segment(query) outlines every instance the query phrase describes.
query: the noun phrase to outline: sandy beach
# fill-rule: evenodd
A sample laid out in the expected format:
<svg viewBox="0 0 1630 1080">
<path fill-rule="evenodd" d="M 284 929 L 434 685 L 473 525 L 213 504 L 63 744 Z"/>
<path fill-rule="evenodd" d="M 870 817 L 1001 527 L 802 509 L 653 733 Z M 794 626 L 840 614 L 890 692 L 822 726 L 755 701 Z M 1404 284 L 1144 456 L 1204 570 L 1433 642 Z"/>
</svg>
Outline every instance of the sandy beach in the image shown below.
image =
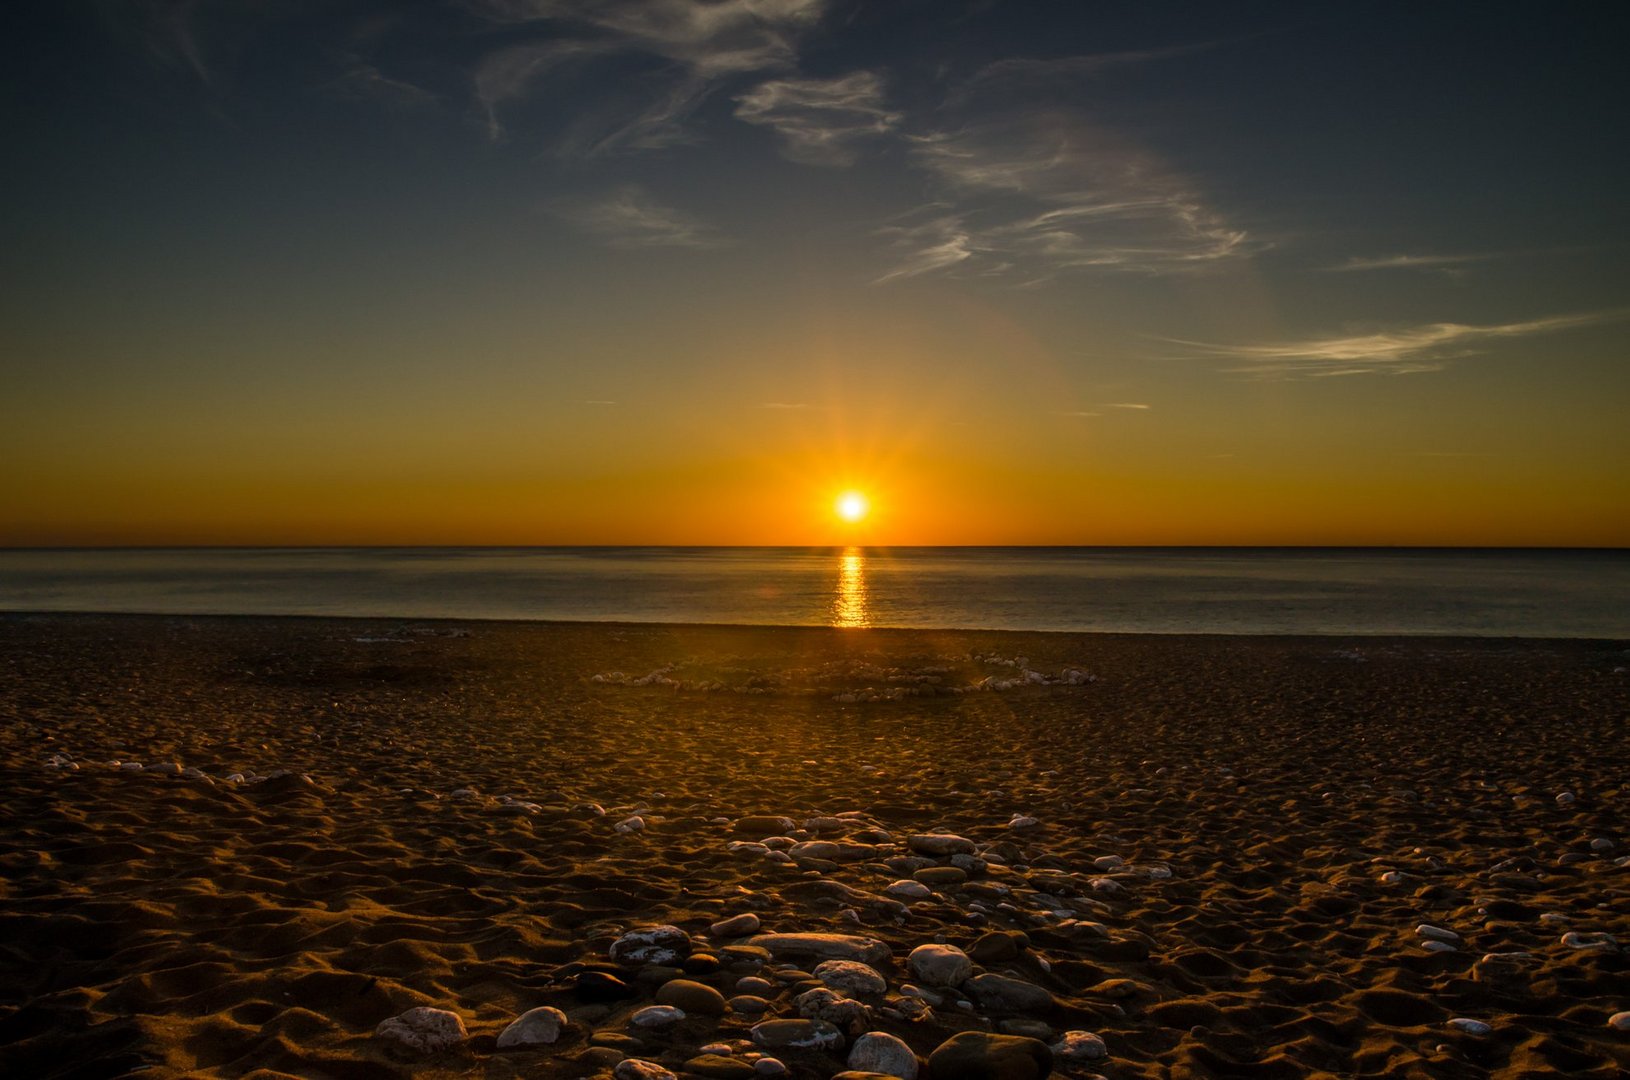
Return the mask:
<svg viewBox="0 0 1630 1080">
<path fill-rule="evenodd" d="M 933 1080 L 983 1076 L 1226 1077 L 1618 1077 L 1630 1063 L 1630 715 L 1630 642 L 1194 637 L 247 618 L 4 616 L 0 629 L 0 1073 L 20 1077 L 264 1077 L 775 1076 L 822 1077 L 890 1062 L 899 1040 Z M 440 1029 L 420 1007 L 455 1013 L 450 1045 L 415 1051 L 391 1032 Z"/>
</svg>

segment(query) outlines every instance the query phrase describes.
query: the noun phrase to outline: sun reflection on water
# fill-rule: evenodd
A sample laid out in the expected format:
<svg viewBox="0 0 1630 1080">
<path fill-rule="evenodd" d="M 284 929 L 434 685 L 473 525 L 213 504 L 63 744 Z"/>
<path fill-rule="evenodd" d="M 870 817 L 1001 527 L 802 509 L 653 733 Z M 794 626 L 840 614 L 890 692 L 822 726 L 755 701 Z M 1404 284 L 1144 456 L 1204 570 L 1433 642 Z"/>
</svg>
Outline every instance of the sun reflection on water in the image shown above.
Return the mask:
<svg viewBox="0 0 1630 1080">
<path fill-rule="evenodd" d="M 845 628 L 863 628 L 870 625 L 869 598 L 865 573 L 865 556 L 862 548 L 855 547 L 845 548 L 839 559 L 837 583 L 831 610 L 832 625 Z"/>
</svg>

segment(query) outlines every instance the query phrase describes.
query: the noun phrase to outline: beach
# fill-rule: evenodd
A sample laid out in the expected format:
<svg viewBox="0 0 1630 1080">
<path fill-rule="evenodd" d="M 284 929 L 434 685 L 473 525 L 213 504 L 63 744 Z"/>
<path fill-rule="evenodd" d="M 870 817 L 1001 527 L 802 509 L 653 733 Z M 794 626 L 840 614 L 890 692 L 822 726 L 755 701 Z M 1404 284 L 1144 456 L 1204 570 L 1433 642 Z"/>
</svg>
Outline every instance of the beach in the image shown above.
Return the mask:
<svg viewBox="0 0 1630 1080">
<path fill-rule="evenodd" d="M 963 1040 L 961 1056 L 935 1053 L 964 1031 L 1035 1041 L 1054 1074 L 1110 1077 L 1620 1077 L 1630 1064 L 1630 650 L 1630 642 L 1451 638 L 1238 637 L 294 618 L 6 615 L 0 622 L 0 1072 L 22 1077 L 660 1076 L 756 1077 L 840 1074 L 869 1031 L 895 1036 L 934 1078 L 1041 1075 L 1031 1043 Z M 387 1022 L 417 1007 L 456 1013 L 462 1030 L 448 1046 L 415 1051 Z M 866 964 L 884 978 L 883 990 L 829 966 L 832 957 Z M 537 1039 L 500 1038 L 515 1019 L 538 1008 Z"/>
</svg>

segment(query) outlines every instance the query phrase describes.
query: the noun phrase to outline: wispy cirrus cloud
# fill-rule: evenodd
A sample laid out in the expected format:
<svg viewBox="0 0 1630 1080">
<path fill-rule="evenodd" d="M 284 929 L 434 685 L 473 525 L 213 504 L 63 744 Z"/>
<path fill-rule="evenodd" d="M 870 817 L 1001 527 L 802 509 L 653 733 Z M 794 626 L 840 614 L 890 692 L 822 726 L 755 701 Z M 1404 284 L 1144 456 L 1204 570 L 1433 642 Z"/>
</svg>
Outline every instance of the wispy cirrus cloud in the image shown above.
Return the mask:
<svg viewBox="0 0 1630 1080">
<path fill-rule="evenodd" d="M 788 78 L 765 81 L 737 97 L 736 119 L 773 128 L 783 139 L 783 155 L 792 160 L 811 165 L 846 166 L 855 161 L 855 141 L 888 133 L 898 126 L 902 115 L 886 108 L 883 80 L 871 71 L 857 71 L 834 79 Z"/>
<path fill-rule="evenodd" d="M 557 215 L 578 229 L 602 238 L 611 246 L 621 248 L 674 247 L 698 249 L 708 249 L 727 246 L 729 242 L 708 224 L 680 210 L 657 203 L 641 186 L 629 184 L 616 189 L 607 197 L 593 201 L 562 204 L 556 209 Z"/>
<path fill-rule="evenodd" d="M 1193 356 L 1213 357 L 1232 363 L 1225 371 L 1272 378 L 1323 377 L 1370 374 L 1414 374 L 1440 370 L 1453 360 L 1478 354 L 1494 343 L 1533 337 L 1624 320 L 1630 311 L 1619 309 L 1499 324 L 1434 323 L 1368 334 L 1342 335 L 1271 344 L 1225 344 L 1172 340 Z"/>
<path fill-rule="evenodd" d="M 1467 265 L 1492 261 L 1505 257 L 1503 253 L 1479 253 L 1475 254 L 1404 254 L 1370 257 L 1353 257 L 1341 263 L 1321 268 L 1324 272 L 1353 272 L 1395 270 L 1412 270 L 1446 272 L 1454 272 Z"/>
<path fill-rule="evenodd" d="M 689 139 L 683 124 L 726 76 L 792 68 L 799 38 L 822 16 L 829 0 L 467 0 L 471 9 L 493 22 L 513 26 L 537 23 L 558 33 L 546 41 L 524 42 L 492 53 L 476 66 L 477 99 L 486 113 L 488 133 L 496 139 L 506 130 L 498 118 L 501 105 L 527 96 L 536 80 L 561 68 L 566 61 L 623 55 L 644 55 L 659 65 L 628 85 L 628 96 L 635 99 L 597 117 L 592 134 L 580 130 L 562 142 L 561 151 L 574 156 L 590 156 L 614 150 L 659 148 Z"/>
<path fill-rule="evenodd" d="M 984 68 L 950 94 L 936 126 L 907 136 L 910 158 L 936 181 L 939 197 L 935 212 L 911 226 L 890 225 L 883 230 L 899 260 L 879 282 L 937 272 L 1014 275 L 1031 284 L 1071 270 L 1102 270 L 1159 274 L 1189 271 L 1248 254 L 1261 246 L 1209 204 L 1194 184 L 1147 151 L 1096 122 L 1071 91 L 1073 78 L 1195 50 L 1186 48 L 1047 61 L 1007 60 Z"/>
<path fill-rule="evenodd" d="M 1119 402 L 1115 403 L 1105 403 L 1102 407 L 1122 410 L 1147 411 L 1151 409 L 1151 405 L 1144 403 Z"/>
</svg>

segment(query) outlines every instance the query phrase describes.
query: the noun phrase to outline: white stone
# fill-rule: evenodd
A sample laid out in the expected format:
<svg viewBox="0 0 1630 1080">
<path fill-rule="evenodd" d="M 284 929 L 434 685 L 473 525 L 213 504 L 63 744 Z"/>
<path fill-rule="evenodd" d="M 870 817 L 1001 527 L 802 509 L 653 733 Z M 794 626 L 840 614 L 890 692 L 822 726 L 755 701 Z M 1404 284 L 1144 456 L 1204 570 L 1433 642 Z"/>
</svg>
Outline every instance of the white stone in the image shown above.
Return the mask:
<svg viewBox="0 0 1630 1080">
<path fill-rule="evenodd" d="M 633 815 L 618 822 L 614 826 L 615 831 L 626 834 L 641 831 L 646 828 L 646 823 L 640 815 Z"/>
<path fill-rule="evenodd" d="M 1597 949 L 1607 951 L 1613 951 L 1617 945 L 1617 940 L 1613 935 L 1602 932 L 1588 932 L 1572 931 L 1562 936 L 1561 943 L 1566 946 L 1576 949 Z"/>
<path fill-rule="evenodd" d="M 376 1036 L 411 1053 L 429 1055 L 462 1043 L 467 1037 L 465 1026 L 458 1015 L 450 1011 L 428 1007 L 417 1007 L 382 1021 L 375 1029 Z"/>
<path fill-rule="evenodd" d="M 1571 791 L 1564 791 L 1555 796 L 1555 802 L 1560 806 L 1566 806 L 1571 804 L 1576 801 L 1576 797 Z"/>
<path fill-rule="evenodd" d="M 1040 825 L 1039 819 L 1033 816 L 1020 814 L 1015 814 L 1008 824 L 1008 828 L 1019 829 L 1032 828 Z"/>
<path fill-rule="evenodd" d="M 918 881 L 907 879 L 902 879 L 894 882 L 884 888 L 883 892 L 887 895 L 903 899 L 922 899 L 931 895 L 932 891 L 928 886 Z"/>
<path fill-rule="evenodd" d="M 1436 953 L 1444 953 L 1457 951 L 1454 945 L 1444 941 L 1433 939 L 1427 939 L 1421 942 L 1421 946 L 1425 951 Z"/>
<path fill-rule="evenodd" d="M 630 1018 L 629 1023 L 639 1027 L 650 1028 L 665 1027 L 685 1019 L 686 1015 L 683 1010 L 673 1006 L 661 1005 L 651 1005 L 636 1011 Z"/>
<path fill-rule="evenodd" d="M 847 1059 L 848 1070 L 870 1072 L 899 1077 L 903 1080 L 915 1080 L 918 1074 L 919 1064 L 915 1054 L 904 1041 L 893 1035 L 882 1032 L 870 1032 L 859 1037 L 855 1042 Z"/>
<path fill-rule="evenodd" d="M 1416 928 L 1416 934 L 1424 938 L 1452 943 L 1460 942 L 1461 938 L 1459 934 L 1441 927 L 1427 923 L 1421 923 Z"/>
<path fill-rule="evenodd" d="M 690 954 L 690 939 L 686 932 L 675 926 L 663 924 L 636 928 L 625 933 L 610 946 L 610 958 L 617 963 L 673 965 Z"/>
<path fill-rule="evenodd" d="M 1081 1063 L 1098 1061 L 1108 1057 L 1108 1050 L 1102 1039 L 1094 1033 L 1077 1030 L 1065 1031 L 1051 1046 L 1054 1055 L 1065 1063 Z"/>
<path fill-rule="evenodd" d="M 929 986 L 954 987 L 967 980 L 972 974 L 972 963 L 961 949 L 947 944 L 925 944 L 917 947 L 908 956 L 908 969 L 917 980 Z"/>
<path fill-rule="evenodd" d="M 499 1035 L 496 1044 L 498 1049 L 522 1046 L 551 1044 L 557 1041 L 568 1022 L 565 1014 L 556 1008 L 544 1006 L 529 1010 L 507 1026 Z"/>
<path fill-rule="evenodd" d="M 1456 1017 L 1447 1021 L 1447 1025 L 1471 1035 L 1478 1036 L 1488 1035 L 1493 1029 L 1489 1024 L 1472 1018 Z"/>
</svg>

